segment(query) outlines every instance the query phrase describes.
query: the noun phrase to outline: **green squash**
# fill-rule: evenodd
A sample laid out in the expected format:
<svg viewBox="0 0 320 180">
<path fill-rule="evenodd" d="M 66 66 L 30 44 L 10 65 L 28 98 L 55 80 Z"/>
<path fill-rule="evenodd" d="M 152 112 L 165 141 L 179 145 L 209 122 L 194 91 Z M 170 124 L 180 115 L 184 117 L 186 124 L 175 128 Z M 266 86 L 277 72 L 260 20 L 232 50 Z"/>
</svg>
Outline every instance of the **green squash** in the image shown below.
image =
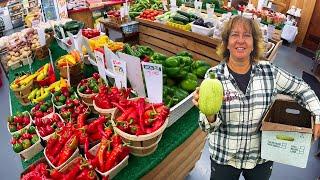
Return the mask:
<svg viewBox="0 0 320 180">
<path fill-rule="evenodd" d="M 210 73 L 210 78 L 204 79 L 200 86 L 199 95 L 199 101 L 198 99 L 199 107 L 200 111 L 207 116 L 211 116 L 219 112 L 220 109 L 223 101 L 223 88 L 222 84 L 219 80 L 215 78 L 213 73 Z"/>
</svg>

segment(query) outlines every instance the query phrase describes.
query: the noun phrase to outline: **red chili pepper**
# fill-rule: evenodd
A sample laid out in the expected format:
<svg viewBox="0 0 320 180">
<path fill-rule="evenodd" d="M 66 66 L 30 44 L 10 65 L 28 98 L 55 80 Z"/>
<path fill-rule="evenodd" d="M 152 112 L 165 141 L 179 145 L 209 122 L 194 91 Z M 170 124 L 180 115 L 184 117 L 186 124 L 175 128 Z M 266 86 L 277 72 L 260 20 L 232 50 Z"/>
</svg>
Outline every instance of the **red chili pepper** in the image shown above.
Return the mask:
<svg viewBox="0 0 320 180">
<path fill-rule="evenodd" d="M 49 139 L 47 143 L 47 149 L 53 149 L 56 145 L 60 137 L 56 132 L 49 138 Z"/>
<path fill-rule="evenodd" d="M 99 165 L 99 169 L 102 171 L 103 171 L 104 163 L 104 154 L 106 151 L 106 150 L 110 145 L 110 141 L 104 138 L 102 138 L 99 148 L 99 149 L 96 156 L 98 156 Z"/>
<path fill-rule="evenodd" d="M 115 102 L 111 102 L 111 104 L 118 108 L 121 112 L 125 112 L 125 108 L 120 105 L 120 104 Z"/>
<path fill-rule="evenodd" d="M 129 115 L 130 114 L 134 112 L 135 111 L 137 110 L 133 107 L 131 107 L 128 109 L 123 111 L 123 113 L 115 120 L 118 121 L 126 121 Z"/>
<path fill-rule="evenodd" d="M 102 124 L 106 122 L 106 118 L 103 116 L 99 116 L 101 117 L 98 117 L 95 121 L 90 124 L 89 123 L 88 130 L 87 128 L 88 133 L 94 133 L 96 130 L 99 124 Z"/>
<path fill-rule="evenodd" d="M 128 133 L 135 135 L 142 135 L 146 133 L 144 132 L 142 132 L 140 126 L 136 124 L 132 124 L 129 126 L 130 132 Z"/>
<path fill-rule="evenodd" d="M 86 168 L 74 179 L 79 180 L 91 180 L 96 179 L 95 173 L 94 171 L 87 168 Z"/>
<path fill-rule="evenodd" d="M 64 145 L 72 135 L 74 133 L 70 130 L 66 131 L 65 130 L 62 136 L 61 135 L 58 142 L 55 146 L 53 150 L 52 148 L 52 152 L 50 154 L 54 155 L 52 156 L 57 156 L 57 153 L 60 152 Z"/>
<path fill-rule="evenodd" d="M 81 171 L 84 166 L 88 166 L 88 164 L 87 163 L 83 163 L 81 158 L 79 158 L 79 159 L 75 164 L 75 165 L 63 178 L 63 180 L 74 180 L 79 172 Z"/>
<path fill-rule="evenodd" d="M 157 113 L 155 110 L 151 109 L 144 112 L 144 125 L 147 126 L 151 126 L 154 120 L 155 120 L 155 115 L 156 117 Z"/>
<path fill-rule="evenodd" d="M 89 139 L 87 136 L 85 139 L 84 148 L 85 154 L 88 159 L 93 159 L 96 157 L 90 153 L 89 150 Z"/>
<path fill-rule="evenodd" d="M 151 109 L 155 109 L 164 105 L 163 103 L 159 103 L 151 104 L 153 103 L 148 103 L 147 105 L 146 103 L 145 110 L 146 111 Z"/>
<path fill-rule="evenodd" d="M 77 135 L 73 135 L 67 142 L 64 146 L 64 147 L 61 154 L 59 158 L 58 166 L 62 164 L 66 161 L 67 161 L 69 157 L 70 157 L 77 147 L 78 143 L 78 140 Z"/>
<path fill-rule="evenodd" d="M 142 132 L 145 132 L 144 122 L 143 121 L 143 117 L 145 106 L 145 99 L 143 98 L 139 98 L 137 101 L 137 107 L 139 118 L 139 124 Z"/>
<path fill-rule="evenodd" d="M 112 131 L 111 130 L 106 133 L 103 126 L 105 126 L 103 124 L 99 124 L 98 127 L 98 131 L 101 135 L 103 137 L 107 139 L 109 139 L 111 137 L 112 133 Z"/>
<path fill-rule="evenodd" d="M 118 134 L 114 134 L 111 138 L 111 144 L 113 148 L 121 144 L 122 144 L 122 140 L 120 136 Z"/>
<path fill-rule="evenodd" d="M 98 132 L 97 132 L 93 134 L 89 134 L 89 138 L 90 142 L 95 142 L 93 141 L 101 140 L 102 137 L 100 133 Z"/>
<path fill-rule="evenodd" d="M 62 179 L 62 175 L 63 177 L 62 173 L 60 173 L 57 169 L 53 169 L 50 173 L 50 177 L 53 179 Z"/>
<path fill-rule="evenodd" d="M 138 124 L 139 122 L 138 112 L 135 110 L 133 111 L 128 115 L 127 120 L 127 121 L 131 122 L 129 121 L 133 121 L 133 124 Z"/>
<path fill-rule="evenodd" d="M 79 114 L 79 116 L 77 118 L 77 123 L 79 128 L 83 127 L 85 125 L 85 121 L 87 117 L 87 114 L 85 113 L 81 113 L 83 114 Z"/>
<path fill-rule="evenodd" d="M 106 171 L 107 171 L 114 167 L 115 166 L 117 161 L 121 161 L 123 159 L 121 159 L 126 153 L 126 155 L 130 152 L 128 151 L 127 151 L 125 147 L 120 144 L 121 145 L 116 146 L 112 151 L 110 155 L 105 164 L 104 169 Z"/>
</svg>

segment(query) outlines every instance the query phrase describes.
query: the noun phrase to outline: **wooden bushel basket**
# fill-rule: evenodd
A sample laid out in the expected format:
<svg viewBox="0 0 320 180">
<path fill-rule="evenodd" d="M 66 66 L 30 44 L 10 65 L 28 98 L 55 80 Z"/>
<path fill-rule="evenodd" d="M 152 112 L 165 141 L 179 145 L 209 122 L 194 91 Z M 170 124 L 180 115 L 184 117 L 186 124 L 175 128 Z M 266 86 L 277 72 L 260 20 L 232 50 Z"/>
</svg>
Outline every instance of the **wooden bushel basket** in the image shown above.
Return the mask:
<svg viewBox="0 0 320 180">
<path fill-rule="evenodd" d="M 163 131 L 165 130 L 168 124 L 169 118 L 167 118 L 164 123 L 159 129 L 154 132 L 150 134 L 135 136 L 137 135 L 132 135 L 122 131 L 118 128 L 116 126 L 115 122 L 112 120 L 113 127 L 115 132 L 121 136 L 124 142 L 129 143 L 128 147 L 130 148 L 130 153 L 136 156 L 140 156 L 140 157 L 149 155 L 153 153 L 157 148 L 158 144 L 161 139 Z M 115 115 L 119 114 L 118 113 L 116 109 Z M 118 116 L 114 116 L 114 118 L 116 117 Z"/>
<path fill-rule="evenodd" d="M 49 52 L 48 47 L 47 45 L 40 47 L 34 50 L 35 59 L 42 60 L 46 59 L 45 58 L 49 56 Z"/>
</svg>

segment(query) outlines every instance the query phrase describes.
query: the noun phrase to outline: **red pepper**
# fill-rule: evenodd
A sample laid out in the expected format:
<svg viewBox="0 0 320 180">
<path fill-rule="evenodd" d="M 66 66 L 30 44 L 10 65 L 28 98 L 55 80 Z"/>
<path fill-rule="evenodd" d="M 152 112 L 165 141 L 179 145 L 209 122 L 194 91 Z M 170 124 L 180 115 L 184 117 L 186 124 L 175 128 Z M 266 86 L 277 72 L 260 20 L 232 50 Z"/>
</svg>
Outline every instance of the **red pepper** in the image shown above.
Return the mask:
<svg viewBox="0 0 320 180">
<path fill-rule="evenodd" d="M 111 104 L 118 108 L 121 112 L 125 112 L 125 108 L 120 105 L 120 104 L 115 102 L 111 102 Z"/>
<path fill-rule="evenodd" d="M 86 168 L 74 179 L 79 180 L 91 180 L 96 179 L 95 173 L 94 171 L 87 168 Z"/>
<path fill-rule="evenodd" d="M 61 179 L 63 175 L 62 176 L 62 172 L 61 174 L 57 169 L 53 169 L 50 173 L 50 177 L 53 179 Z"/>
<path fill-rule="evenodd" d="M 47 143 L 47 149 L 53 149 L 56 145 L 60 137 L 59 136 L 57 133 L 54 133 L 49 139 Z"/>
<path fill-rule="evenodd" d="M 89 138 L 90 142 L 95 142 L 93 141 L 101 140 L 102 137 L 100 133 L 98 132 L 97 132 L 93 134 L 89 134 Z"/>
<path fill-rule="evenodd" d="M 130 131 L 129 133 L 135 135 L 142 135 L 146 133 L 144 132 L 142 132 L 140 126 L 135 124 L 131 124 L 129 127 Z"/>
<path fill-rule="evenodd" d="M 85 164 L 83 163 L 81 158 L 79 158 L 77 162 L 76 162 L 74 167 L 63 177 L 63 180 L 74 180 L 79 172 L 81 171 L 83 167 L 88 165 L 89 164 Z"/>
<path fill-rule="evenodd" d="M 139 123 L 141 131 L 141 132 L 145 132 L 145 129 L 143 119 L 144 112 L 145 106 L 145 99 L 143 98 L 139 98 L 137 101 L 137 107 L 139 118 Z"/>
<path fill-rule="evenodd" d="M 123 113 L 115 120 L 118 121 L 126 121 L 129 115 L 135 111 L 137 110 L 133 107 L 131 107 L 128 109 L 123 111 Z"/>
<path fill-rule="evenodd" d="M 96 157 L 90 153 L 89 150 L 89 140 L 87 136 L 85 139 L 84 148 L 85 154 L 88 159 L 93 159 Z"/>
<path fill-rule="evenodd" d="M 57 153 L 60 152 L 64 145 L 68 140 L 71 136 L 73 132 L 70 130 L 66 131 L 63 132 L 66 132 L 62 134 L 64 135 L 61 135 L 58 142 L 52 150 L 50 154 L 54 156 L 57 156 Z M 50 150 L 49 151 L 50 153 Z"/>
<path fill-rule="evenodd" d="M 87 114 L 85 113 L 81 113 L 83 114 L 79 114 L 79 116 L 77 118 L 77 123 L 79 128 L 83 127 L 85 125 L 85 121 L 87 117 Z"/>
<path fill-rule="evenodd" d="M 78 140 L 77 135 L 73 135 L 67 142 L 64 146 L 64 147 L 61 154 L 60 155 L 59 159 L 58 166 L 62 164 L 67 161 L 69 157 L 70 157 L 77 147 L 78 143 Z"/>
<path fill-rule="evenodd" d="M 118 134 L 114 134 L 111 138 L 111 144 L 113 148 L 121 144 L 122 144 L 122 140 L 120 136 Z"/>
<path fill-rule="evenodd" d="M 107 171 L 111 169 L 115 166 L 117 161 L 121 161 L 124 155 L 124 158 L 129 152 L 125 147 L 120 144 L 121 145 L 116 146 L 112 151 L 108 159 L 107 160 L 106 164 L 105 162 L 104 170 Z"/>
<path fill-rule="evenodd" d="M 153 103 L 148 103 L 147 105 L 146 103 L 145 110 L 146 111 L 151 109 L 155 109 L 164 105 L 163 103 L 159 103 L 151 104 Z"/>
<path fill-rule="evenodd" d="M 98 156 L 99 165 L 99 169 L 102 171 L 103 171 L 104 163 L 104 154 L 106 151 L 106 150 L 110 145 L 110 141 L 104 138 L 101 141 L 99 148 L 99 149 L 96 156 Z"/>
<path fill-rule="evenodd" d="M 151 126 L 154 120 L 155 120 L 155 115 L 156 117 L 157 113 L 155 110 L 148 110 L 144 112 L 144 125 L 147 126 Z"/>
<path fill-rule="evenodd" d="M 98 117 L 95 121 L 90 124 L 89 125 L 87 131 L 88 129 L 88 133 L 94 133 L 96 131 L 99 124 L 102 124 L 106 122 L 106 118 L 103 116 L 99 116 L 101 117 Z"/>
</svg>

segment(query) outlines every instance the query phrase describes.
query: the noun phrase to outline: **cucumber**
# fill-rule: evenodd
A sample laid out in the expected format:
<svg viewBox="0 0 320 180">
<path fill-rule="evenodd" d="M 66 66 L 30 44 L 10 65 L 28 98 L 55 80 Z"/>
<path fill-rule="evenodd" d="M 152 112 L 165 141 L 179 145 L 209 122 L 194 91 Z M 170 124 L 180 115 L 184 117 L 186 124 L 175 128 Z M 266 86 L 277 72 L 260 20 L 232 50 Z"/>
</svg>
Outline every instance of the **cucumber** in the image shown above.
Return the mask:
<svg viewBox="0 0 320 180">
<path fill-rule="evenodd" d="M 184 12 L 180 10 L 179 10 L 176 12 L 188 18 L 191 18 L 192 16 L 192 15 L 186 12 Z"/>
<path fill-rule="evenodd" d="M 179 16 L 178 14 L 174 16 L 173 19 L 173 20 L 183 22 L 185 24 L 189 23 L 189 18 L 188 18 L 184 16 L 180 15 Z"/>
</svg>

